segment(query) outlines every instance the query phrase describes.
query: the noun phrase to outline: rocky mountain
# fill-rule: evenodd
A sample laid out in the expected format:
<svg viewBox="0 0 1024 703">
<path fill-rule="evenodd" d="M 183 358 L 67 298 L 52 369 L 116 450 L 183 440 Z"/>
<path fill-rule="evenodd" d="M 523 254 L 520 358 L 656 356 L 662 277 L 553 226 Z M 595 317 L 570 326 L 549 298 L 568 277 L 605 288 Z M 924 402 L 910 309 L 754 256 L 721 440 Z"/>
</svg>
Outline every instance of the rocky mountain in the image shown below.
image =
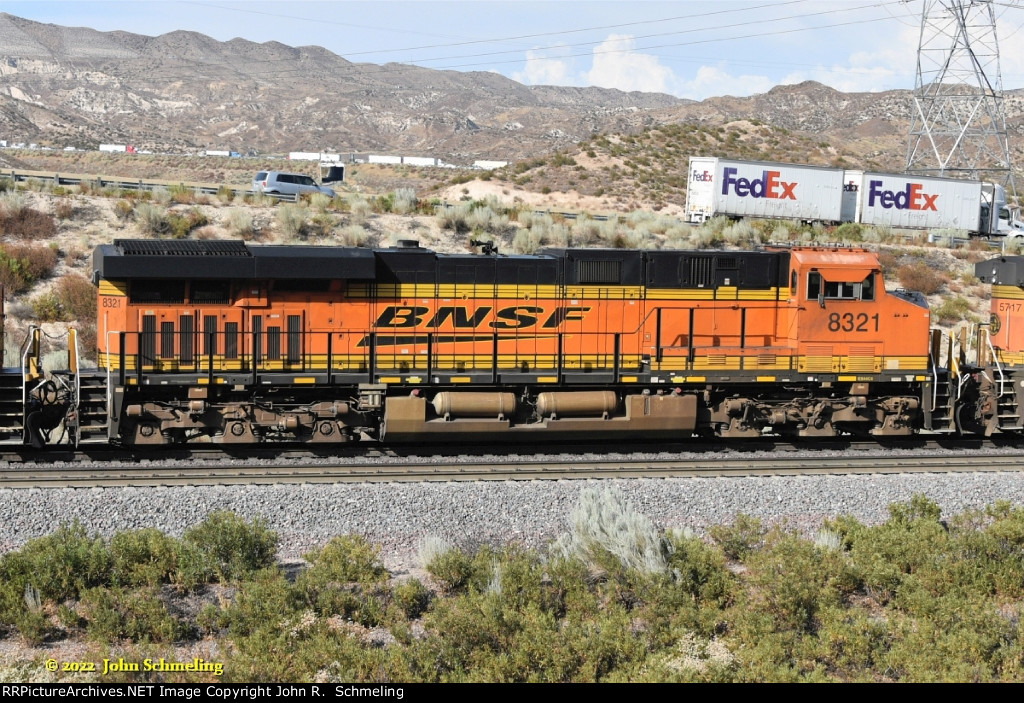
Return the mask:
<svg viewBox="0 0 1024 703">
<path fill-rule="evenodd" d="M 686 103 L 672 96 L 592 88 L 527 87 L 495 73 L 440 71 L 399 64 L 354 64 L 320 47 L 291 47 L 272 42 L 259 44 L 238 38 L 224 43 L 198 33 L 178 31 L 155 37 L 42 24 L 0 13 L 0 138 L 59 146 L 95 147 L 99 143 L 130 143 L 139 148 L 158 150 L 228 149 L 241 152 L 334 151 L 375 151 L 428 154 L 463 161 L 474 158 L 507 159 L 571 144 L 595 131 L 635 129 L 645 112 Z"/>
<path fill-rule="evenodd" d="M 684 123 L 715 126 L 746 119 L 793 131 L 827 142 L 839 153 L 853 153 L 880 167 L 902 167 L 911 104 L 909 91 L 846 94 L 817 83 L 781 86 L 748 98 L 718 97 L 695 103 L 666 95 L 593 88 L 526 86 L 495 73 L 442 71 L 407 65 L 352 63 L 318 46 L 290 47 L 276 42 L 256 43 L 239 38 L 223 43 L 199 33 L 178 31 L 155 37 L 39 23 L 0 13 L 0 139 L 62 147 L 96 148 L 99 143 L 123 143 L 154 151 L 181 152 L 215 149 L 264 154 L 297 151 L 376 152 L 430 155 L 461 164 L 480 158 L 513 160 L 548 154 L 601 133 L 636 133 L 645 128 Z M 1007 99 L 1007 115 L 1015 146 L 1023 142 L 1024 98 L 1014 94 Z"/>
</svg>

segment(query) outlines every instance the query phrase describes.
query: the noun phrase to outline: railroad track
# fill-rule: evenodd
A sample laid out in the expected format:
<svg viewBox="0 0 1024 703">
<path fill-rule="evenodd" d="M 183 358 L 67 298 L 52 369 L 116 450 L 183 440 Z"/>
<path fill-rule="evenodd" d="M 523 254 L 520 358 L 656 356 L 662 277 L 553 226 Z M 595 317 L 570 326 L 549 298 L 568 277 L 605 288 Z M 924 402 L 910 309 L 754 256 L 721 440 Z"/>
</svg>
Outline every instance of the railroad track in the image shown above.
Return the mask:
<svg viewBox="0 0 1024 703">
<path fill-rule="evenodd" d="M 384 457 L 335 460 L 324 464 L 284 462 L 255 465 L 213 466 L 208 464 L 174 465 L 175 460 L 128 463 L 6 466 L 0 470 L 0 488 L 79 488 L 113 486 L 157 486 L 424 481 L 536 480 L 616 478 L 658 478 L 869 474 L 926 472 L 937 473 L 1024 470 L 1024 451 L 1009 454 L 957 455 L 948 452 L 890 456 L 852 452 L 836 456 L 745 456 L 733 458 L 711 455 L 698 458 L 643 459 L 615 458 L 561 459 L 517 461 L 514 456 L 453 460 L 449 457 Z"/>
</svg>

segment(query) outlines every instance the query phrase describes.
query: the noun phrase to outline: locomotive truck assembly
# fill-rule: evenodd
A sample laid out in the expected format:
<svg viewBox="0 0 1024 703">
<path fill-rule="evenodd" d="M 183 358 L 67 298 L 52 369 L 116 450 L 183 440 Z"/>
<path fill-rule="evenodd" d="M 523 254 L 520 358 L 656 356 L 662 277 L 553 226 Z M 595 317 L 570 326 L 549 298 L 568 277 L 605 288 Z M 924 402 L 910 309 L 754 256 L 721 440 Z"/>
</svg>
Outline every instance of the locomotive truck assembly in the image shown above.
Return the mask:
<svg viewBox="0 0 1024 703">
<path fill-rule="evenodd" d="M 12 442 L 162 446 L 196 442 L 238 444 L 269 442 L 340 443 L 363 439 L 385 442 L 488 440 L 537 442 L 566 439 L 684 439 L 688 437 L 899 437 L 918 433 L 987 435 L 1020 432 L 1024 354 L 1024 257 L 1006 257 L 978 264 L 976 273 L 993 288 L 992 324 L 980 327 L 970 361 L 965 338 L 947 339 L 931 327 L 928 307 L 920 294 L 886 290 L 876 254 L 863 248 L 769 247 L 762 251 L 657 251 L 550 249 L 531 256 L 437 254 L 408 241 L 389 249 L 252 245 L 234 241 L 118 240 L 93 253 L 99 312 L 98 369 L 80 368 L 75 336 L 71 336 L 68 370 L 44 373 L 39 364 L 39 331 L 33 330 L 21 352 L 21 367 L 3 371 L 0 398 L 3 437 Z"/>
</svg>

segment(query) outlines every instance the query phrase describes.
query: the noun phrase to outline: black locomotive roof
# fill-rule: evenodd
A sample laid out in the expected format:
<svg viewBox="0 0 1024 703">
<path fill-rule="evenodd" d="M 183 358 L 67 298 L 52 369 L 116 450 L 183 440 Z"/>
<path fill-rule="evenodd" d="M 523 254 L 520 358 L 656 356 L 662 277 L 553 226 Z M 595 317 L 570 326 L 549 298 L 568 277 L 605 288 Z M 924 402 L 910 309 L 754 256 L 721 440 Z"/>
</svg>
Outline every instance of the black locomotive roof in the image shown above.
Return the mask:
<svg viewBox="0 0 1024 703">
<path fill-rule="evenodd" d="M 983 282 L 991 285 L 1024 286 L 1024 256 L 1004 256 L 977 263 L 975 267 L 975 275 Z"/>
<path fill-rule="evenodd" d="M 115 240 L 113 244 L 98 246 L 94 253 L 94 269 L 98 277 L 115 280 L 136 279 L 304 279 L 373 279 L 375 266 L 374 251 L 364 249 L 308 246 L 250 246 L 240 241 L 144 240 Z"/>
<path fill-rule="evenodd" d="M 544 284 L 666 287 L 671 288 L 735 286 L 746 288 L 767 288 L 786 285 L 789 262 L 789 252 L 655 251 L 612 249 L 543 249 L 534 256 L 488 256 L 464 254 L 440 254 L 424 248 L 409 245 L 379 250 L 343 247 L 251 245 L 239 241 L 147 240 L 115 240 L 113 244 L 98 246 L 93 255 L 96 279 L 127 280 L 229 279 L 242 280 L 324 280 L 341 279 L 395 283 L 430 283 L 539 285 Z M 1024 281 L 1024 256 L 998 259 L 1000 273 Z"/>
</svg>

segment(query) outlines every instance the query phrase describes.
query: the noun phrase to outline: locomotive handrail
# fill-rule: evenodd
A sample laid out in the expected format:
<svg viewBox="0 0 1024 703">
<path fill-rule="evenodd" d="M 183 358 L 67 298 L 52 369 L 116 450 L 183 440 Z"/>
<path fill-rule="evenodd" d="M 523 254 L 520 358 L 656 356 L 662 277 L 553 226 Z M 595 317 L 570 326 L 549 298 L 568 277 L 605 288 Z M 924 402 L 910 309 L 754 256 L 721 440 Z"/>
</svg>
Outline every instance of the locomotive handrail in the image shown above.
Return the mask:
<svg viewBox="0 0 1024 703">
<path fill-rule="evenodd" d="M 985 341 L 999 377 L 999 389 L 997 398 L 1000 399 L 1005 395 L 1005 390 L 1006 376 L 1003 371 L 1002 366 L 996 353 L 991 341 L 991 335 L 985 333 Z"/>
<path fill-rule="evenodd" d="M 29 351 L 33 346 L 32 341 L 34 336 L 39 328 L 35 325 L 31 325 L 25 342 L 21 351 L 21 367 L 22 379 L 21 388 L 23 421 L 22 424 L 22 441 L 24 442 L 28 439 L 25 433 L 26 429 L 24 421 L 24 416 L 28 406 L 27 401 L 28 361 Z"/>
</svg>

